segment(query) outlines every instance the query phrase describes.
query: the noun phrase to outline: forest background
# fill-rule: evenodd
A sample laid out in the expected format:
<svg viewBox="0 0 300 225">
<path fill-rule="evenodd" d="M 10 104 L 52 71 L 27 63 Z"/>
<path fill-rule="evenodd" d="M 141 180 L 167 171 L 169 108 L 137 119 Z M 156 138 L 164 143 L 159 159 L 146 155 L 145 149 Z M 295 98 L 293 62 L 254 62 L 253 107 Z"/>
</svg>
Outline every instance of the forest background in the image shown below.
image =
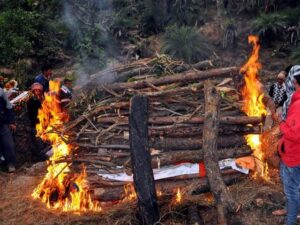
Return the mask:
<svg viewBox="0 0 300 225">
<path fill-rule="evenodd" d="M 17 79 L 22 88 L 27 87 L 38 72 L 42 64 L 50 64 L 55 68 L 67 68 L 71 70 L 72 76 L 83 78 L 117 62 L 124 63 L 138 58 L 153 57 L 157 54 L 166 54 L 174 59 L 183 61 L 187 63 L 194 63 L 201 60 L 210 59 L 218 59 L 223 66 L 232 65 L 239 66 L 245 61 L 249 52 L 249 47 L 247 43 L 247 35 L 252 34 L 259 35 L 262 46 L 262 56 L 263 68 L 267 71 L 276 72 L 288 65 L 297 62 L 300 57 L 300 7 L 298 0 L 161 0 L 69 0 L 62 1 L 56 0 L 1 0 L 0 5 L 0 65 L 2 74 Z"/>
</svg>

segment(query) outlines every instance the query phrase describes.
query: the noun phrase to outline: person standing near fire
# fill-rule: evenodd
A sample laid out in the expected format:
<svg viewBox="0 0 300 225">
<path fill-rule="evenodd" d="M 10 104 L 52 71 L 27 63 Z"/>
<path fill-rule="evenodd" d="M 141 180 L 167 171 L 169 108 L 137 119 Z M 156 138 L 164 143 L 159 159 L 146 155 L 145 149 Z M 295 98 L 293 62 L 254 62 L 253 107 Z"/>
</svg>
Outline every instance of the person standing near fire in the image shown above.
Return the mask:
<svg viewBox="0 0 300 225">
<path fill-rule="evenodd" d="M 0 151 L 1 151 L 8 169 L 8 172 L 14 172 L 16 163 L 15 148 L 12 132 L 16 132 L 15 116 L 12 105 L 9 101 L 3 89 L 0 86 Z"/>
<path fill-rule="evenodd" d="M 296 224 L 297 216 L 300 209 L 300 194 L 299 190 L 300 184 L 300 116 L 300 71 L 295 73 L 296 70 L 291 70 L 293 75 L 293 81 L 295 89 L 295 92 L 292 94 L 289 107 L 285 121 L 280 124 L 280 128 L 282 135 L 279 145 L 278 151 L 281 158 L 280 173 L 282 181 L 287 202 L 286 203 L 287 214 L 286 221 L 286 225 L 292 225 Z"/>
<path fill-rule="evenodd" d="M 286 94 L 286 89 L 285 85 L 286 73 L 285 71 L 280 71 L 280 72 L 277 76 L 277 81 L 271 85 L 269 93 L 270 96 L 273 100 L 276 106 L 278 113 L 282 114 L 281 113 L 282 107 L 287 97 Z"/>
<path fill-rule="evenodd" d="M 49 90 L 49 81 L 52 75 L 52 71 L 50 66 L 45 64 L 41 67 L 41 71 L 42 73 L 37 76 L 36 77 L 34 81 L 35 83 L 39 83 L 43 86 L 43 90 L 44 92 L 48 92 Z"/>
<path fill-rule="evenodd" d="M 72 81 L 71 79 L 65 78 L 59 92 L 59 97 L 62 109 L 63 108 L 65 108 L 72 99 L 73 98 Z"/>
<path fill-rule="evenodd" d="M 32 157 L 32 161 L 35 162 L 39 161 L 43 161 L 47 159 L 46 155 L 42 152 L 46 146 L 45 145 L 44 143 L 40 138 L 36 137 L 37 132 L 36 130 L 36 126 L 39 122 L 38 117 L 38 112 L 42 105 L 42 103 L 44 99 L 43 86 L 39 83 L 34 83 L 31 87 L 32 96 L 30 98 L 27 103 L 27 108 L 28 116 L 30 121 L 31 131 L 30 130 L 32 142 L 34 146 L 31 148 L 32 152 L 31 151 Z"/>
<path fill-rule="evenodd" d="M 285 101 L 283 104 L 281 119 L 284 121 L 286 120 L 289 106 L 291 101 L 292 96 L 295 91 L 294 81 L 294 77 L 300 74 L 300 65 L 296 65 L 292 66 L 293 65 L 289 66 L 285 69 L 285 70 L 288 75 L 285 82 L 287 99 Z"/>
</svg>

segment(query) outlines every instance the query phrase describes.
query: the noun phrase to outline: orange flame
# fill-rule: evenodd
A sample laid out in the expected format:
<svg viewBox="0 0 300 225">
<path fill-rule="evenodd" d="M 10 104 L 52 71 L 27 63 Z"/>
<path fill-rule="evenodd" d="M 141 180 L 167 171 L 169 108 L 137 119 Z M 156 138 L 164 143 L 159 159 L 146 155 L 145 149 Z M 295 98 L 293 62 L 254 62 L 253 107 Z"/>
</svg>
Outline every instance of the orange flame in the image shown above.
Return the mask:
<svg viewBox="0 0 300 225">
<path fill-rule="evenodd" d="M 123 200 L 124 201 L 132 201 L 137 199 L 137 193 L 136 195 L 135 189 L 132 183 L 129 183 L 125 185 L 124 188 L 125 196 Z"/>
<path fill-rule="evenodd" d="M 263 102 L 263 96 L 260 85 L 258 81 L 258 73 L 262 66 L 259 61 L 259 49 L 260 51 L 259 38 L 256 36 L 248 36 L 248 42 L 253 45 L 252 53 L 247 63 L 240 68 L 240 73 L 245 74 L 245 85 L 242 90 L 242 94 L 244 99 L 243 111 L 249 116 L 259 116 L 266 115 L 267 111 L 265 106 Z M 253 151 L 254 156 L 258 158 L 262 163 L 264 160 L 264 154 L 261 149 L 261 135 L 246 135 L 245 137 L 249 146 L 250 146 Z M 261 176 L 267 179 L 268 178 L 267 167 L 265 164 L 263 169 L 260 173 Z"/>
<path fill-rule="evenodd" d="M 182 201 L 182 196 L 180 188 L 177 188 L 176 197 L 176 202 L 179 203 Z"/>
<path fill-rule="evenodd" d="M 68 139 L 68 136 L 63 134 L 58 134 L 62 129 L 64 123 L 68 121 L 68 115 L 62 111 L 57 95 L 60 88 L 60 83 L 58 82 L 50 81 L 50 92 L 45 94 L 45 99 L 43 102 L 38 114 L 39 123 L 36 127 L 37 131 L 37 136 L 43 140 L 48 141 L 52 144 L 53 154 L 49 162 L 46 175 L 43 180 L 33 192 L 31 196 L 35 199 L 39 199 L 46 204 L 48 208 L 60 209 L 64 211 L 100 211 L 101 207 L 97 203 L 92 201 L 88 189 L 85 168 L 83 170 L 80 174 L 71 175 L 66 173 L 70 172 L 70 163 L 65 162 L 61 163 L 51 163 L 67 157 L 72 153 L 72 146 L 66 143 Z"/>
</svg>

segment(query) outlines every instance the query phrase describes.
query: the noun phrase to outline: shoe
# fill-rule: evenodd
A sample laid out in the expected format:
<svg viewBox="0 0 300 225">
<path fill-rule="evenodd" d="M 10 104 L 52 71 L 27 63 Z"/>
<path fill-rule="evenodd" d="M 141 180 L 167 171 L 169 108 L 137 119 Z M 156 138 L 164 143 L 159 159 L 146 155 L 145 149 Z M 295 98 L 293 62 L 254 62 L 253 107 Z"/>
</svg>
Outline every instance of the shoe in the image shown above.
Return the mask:
<svg viewBox="0 0 300 225">
<path fill-rule="evenodd" d="M 16 170 L 15 166 L 13 165 L 9 165 L 8 168 L 8 172 L 11 173 L 15 172 Z"/>
<path fill-rule="evenodd" d="M 272 215 L 279 216 L 286 216 L 287 214 L 287 210 L 285 209 L 278 209 L 280 210 L 276 210 L 272 212 Z M 300 214 L 298 214 L 297 217 L 298 220 L 300 218 Z"/>
<path fill-rule="evenodd" d="M 279 209 L 274 211 L 273 210 L 272 215 L 279 216 L 283 216 L 287 215 L 287 213 L 286 209 Z"/>
</svg>

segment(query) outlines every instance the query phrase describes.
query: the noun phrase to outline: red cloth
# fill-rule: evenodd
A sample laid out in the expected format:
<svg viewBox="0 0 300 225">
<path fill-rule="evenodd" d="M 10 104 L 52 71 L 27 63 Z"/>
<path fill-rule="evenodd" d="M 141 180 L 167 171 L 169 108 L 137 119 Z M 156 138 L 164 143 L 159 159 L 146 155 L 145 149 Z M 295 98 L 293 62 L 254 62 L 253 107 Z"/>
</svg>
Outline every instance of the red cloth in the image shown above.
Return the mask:
<svg viewBox="0 0 300 225">
<path fill-rule="evenodd" d="M 278 151 L 283 161 L 287 166 L 291 167 L 300 166 L 300 90 L 299 90 L 294 93 L 292 97 L 290 106 L 289 107 L 286 121 L 280 124 L 280 128 L 281 132 L 283 135 L 280 141 Z"/>
<path fill-rule="evenodd" d="M 199 177 L 205 177 L 206 175 L 206 170 L 205 166 L 203 162 L 200 162 L 199 165 Z"/>
</svg>

